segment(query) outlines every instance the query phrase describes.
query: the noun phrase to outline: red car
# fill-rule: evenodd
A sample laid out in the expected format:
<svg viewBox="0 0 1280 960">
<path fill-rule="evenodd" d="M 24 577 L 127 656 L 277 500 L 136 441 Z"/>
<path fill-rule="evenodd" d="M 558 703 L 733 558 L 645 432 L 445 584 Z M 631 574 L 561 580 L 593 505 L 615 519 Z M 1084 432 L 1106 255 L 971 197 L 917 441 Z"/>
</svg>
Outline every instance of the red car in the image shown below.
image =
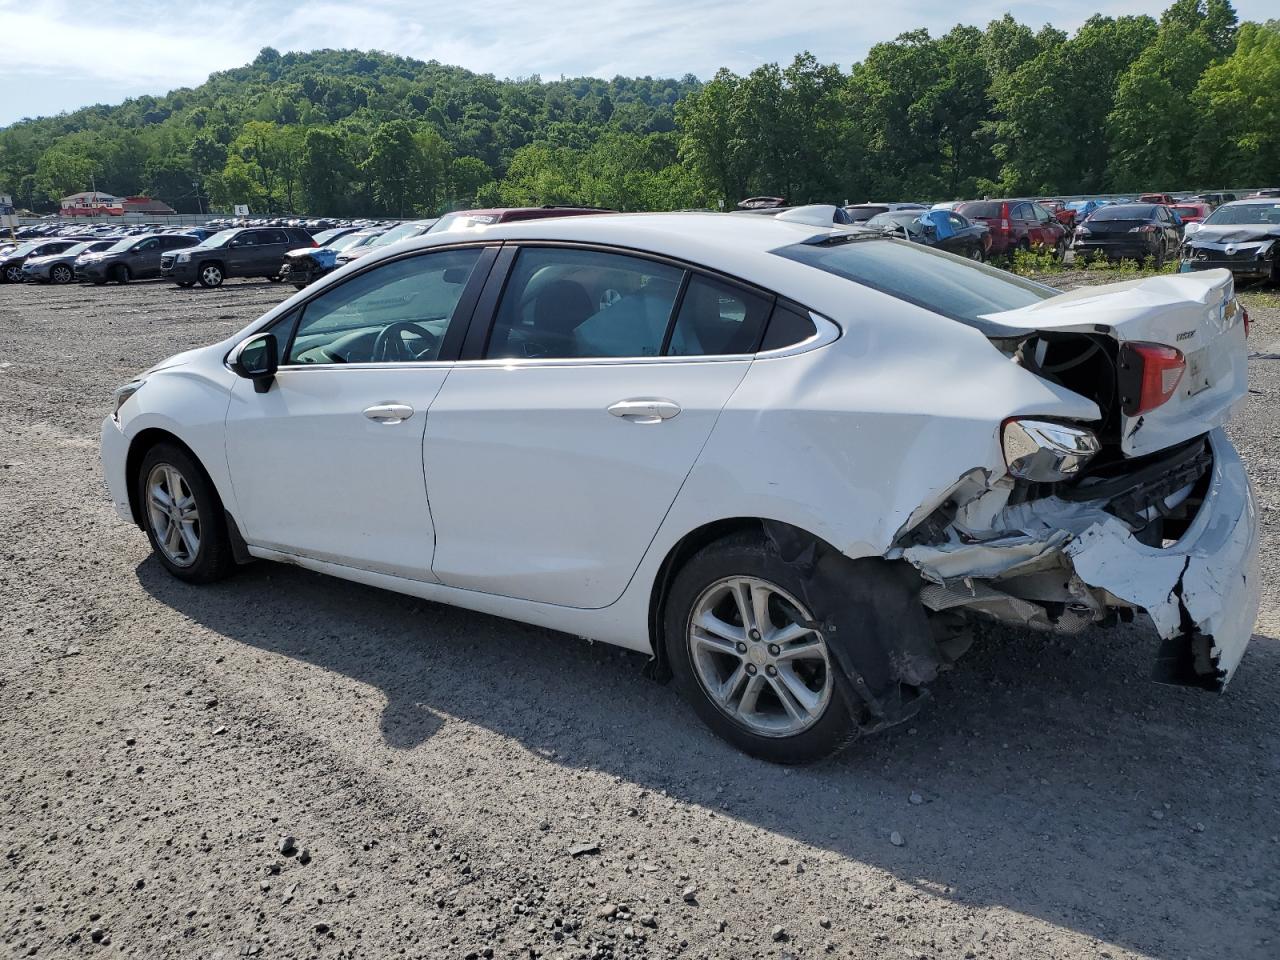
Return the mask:
<svg viewBox="0 0 1280 960">
<path fill-rule="evenodd" d="M 1171 195 L 1164 193 L 1145 193 L 1140 195 L 1137 201 L 1139 203 L 1145 203 L 1162 204 L 1168 206 L 1172 206 L 1175 202 Z"/>
<path fill-rule="evenodd" d="M 1067 229 L 1069 234 L 1075 223 L 1076 212 L 1069 208 L 1064 200 L 1052 199 L 1042 199 L 1037 202 L 1045 208 Z"/>
<path fill-rule="evenodd" d="M 1035 200 L 1023 199 L 995 199 L 976 201 L 967 201 L 959 205 L 955 211 L 969 220 L 987 225 L 991 236 L 990 256 L 998 256 L 1012 252 L 1016 249 L 1029 250 L 1049 250 L 1061 259 L 1068 248 L 1068 231 L 1047 209 Z"/>
<path fill-rule="evenodd" d="M 1179 217 L 1184 226 L 1189 223 L 1199 223 L 1212 212 L 1212 208 L 1209 204 L 1200 202 L 1188 202 L 1175 204 L 1169 208 Z"/>
</svg>

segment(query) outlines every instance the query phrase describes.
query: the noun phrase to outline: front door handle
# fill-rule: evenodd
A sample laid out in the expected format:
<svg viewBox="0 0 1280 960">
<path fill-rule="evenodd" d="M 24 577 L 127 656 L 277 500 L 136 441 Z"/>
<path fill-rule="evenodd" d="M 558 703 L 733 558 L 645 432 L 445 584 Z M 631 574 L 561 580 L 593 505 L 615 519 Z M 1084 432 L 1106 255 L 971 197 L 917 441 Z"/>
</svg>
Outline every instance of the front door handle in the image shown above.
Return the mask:
<svg viewBox="0 0 1280 960">
<path fill-rule="evenodd" d="M 681 411 L 681 407 L 675 402 L 659 399 L 631 399 L 617 402 L 607 408 L 609 413 L 617 417 L 636 423 L 659 423 L 677 416 Z"/>
<path fill-rule="evenodd" d="M 398 424 L 410 418 L 414 414 L 414 409 L 410 405 L 394 403 L 387 403 L 372 406 L 365 409 L 363 413 L 366 418 L 388 425 Z"/>
</svg>

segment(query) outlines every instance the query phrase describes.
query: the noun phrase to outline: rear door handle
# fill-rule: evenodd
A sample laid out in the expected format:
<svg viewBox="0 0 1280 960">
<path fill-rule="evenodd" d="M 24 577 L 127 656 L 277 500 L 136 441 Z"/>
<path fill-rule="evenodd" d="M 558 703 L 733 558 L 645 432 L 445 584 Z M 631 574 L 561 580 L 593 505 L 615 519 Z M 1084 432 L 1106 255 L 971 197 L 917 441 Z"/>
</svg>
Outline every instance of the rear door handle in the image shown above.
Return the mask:
<svg viewBox="0 0 1280 960">
<path fill-rule="evenodd" d="M 681 412 L 681 407 L 675 402 L 659 399 L 630 399 L 617 402 L 607 408 L 610 414 L 637 423 L 657 423 L 673 418 Z"/>
<path fill-rule="evenodd" d="M 410 418 L 414 414 L 414 409 L 410 405 L 394 403 L 388 403 L 371 406 L 365 409 L 363 413 L 366 418 L 388 425 L 398 424 Z"/>
</svg>

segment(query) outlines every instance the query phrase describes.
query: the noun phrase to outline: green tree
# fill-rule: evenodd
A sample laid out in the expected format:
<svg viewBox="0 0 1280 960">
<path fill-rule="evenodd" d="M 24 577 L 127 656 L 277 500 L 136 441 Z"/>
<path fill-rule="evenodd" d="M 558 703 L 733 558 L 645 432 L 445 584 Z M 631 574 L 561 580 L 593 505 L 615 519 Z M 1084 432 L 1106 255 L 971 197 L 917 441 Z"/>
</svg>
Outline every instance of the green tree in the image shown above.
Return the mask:
<svg viewBox="0 0 1280 960">
<path fill-rule="evenodd" d="M 1240 28 L 1234 52 L 1226 60 L 1208 69 L 1198 83 L 1191 101 L 1199 114 L 1192 169 L 1202 183 L 1271 183 L 1280 178 L 1280 19 L 1263 24 L 1245 23 Z"/>
<path fill-rule="evenodd" d="M 1110 151 L 1108 175 L 1112 185 L 1121 190 L 1146 188 L 1174 189 L 1185 180 L 1192 165 L 1192 136 L 1198 116 L 1191 96 L 1206 70 L 1227 56 L 1234 41 L 1236 16 L 1228 0 L 1178 0 L 1163 14 L 1156 37 L 1118 80 L 1114 108 L 1108 120 Z"/>
</svg>

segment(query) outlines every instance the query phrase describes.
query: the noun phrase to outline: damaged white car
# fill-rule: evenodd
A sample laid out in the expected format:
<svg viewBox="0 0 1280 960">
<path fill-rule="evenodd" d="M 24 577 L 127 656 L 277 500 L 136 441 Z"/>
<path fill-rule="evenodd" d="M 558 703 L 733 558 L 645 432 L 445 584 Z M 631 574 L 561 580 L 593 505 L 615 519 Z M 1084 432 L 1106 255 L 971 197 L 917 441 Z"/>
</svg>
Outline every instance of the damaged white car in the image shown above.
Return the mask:
<svg viewBox="0 0 1280 960">
<path fill-rule="evenodd" d="M 762 218 L 675 214 L 591 216 L 481 227 L 464 235 L 430 235 L 364 258 L 309 287 L 230 339 L 168 359 L 121 388 L 101 434 L 105 475 L 119 514 L 146 530 L 159 563 L 184 581 L 210 582 L 257 558 L 282 561 L 384 588 L 599 639 L 650 654 L 656 676 L 672 676 L 708 725 L 745 751 L 778 762 L 807 762 L 916 712 L 928 684 L 964 646 L 956 624 L 976 616 L 1059 634 L 1144 617 L 1164 643 L 1151 651 L 1160 677 L 1220 690 L 1240 663 L 1258 609 L 1257 522 L 1249 480 L 1222 427 L 1246 391 L 1246 317 L 1225 270 L 1061 293 L 957 257 L 855 228 L 807 225 L 803 215 Z"/>
</svg>

